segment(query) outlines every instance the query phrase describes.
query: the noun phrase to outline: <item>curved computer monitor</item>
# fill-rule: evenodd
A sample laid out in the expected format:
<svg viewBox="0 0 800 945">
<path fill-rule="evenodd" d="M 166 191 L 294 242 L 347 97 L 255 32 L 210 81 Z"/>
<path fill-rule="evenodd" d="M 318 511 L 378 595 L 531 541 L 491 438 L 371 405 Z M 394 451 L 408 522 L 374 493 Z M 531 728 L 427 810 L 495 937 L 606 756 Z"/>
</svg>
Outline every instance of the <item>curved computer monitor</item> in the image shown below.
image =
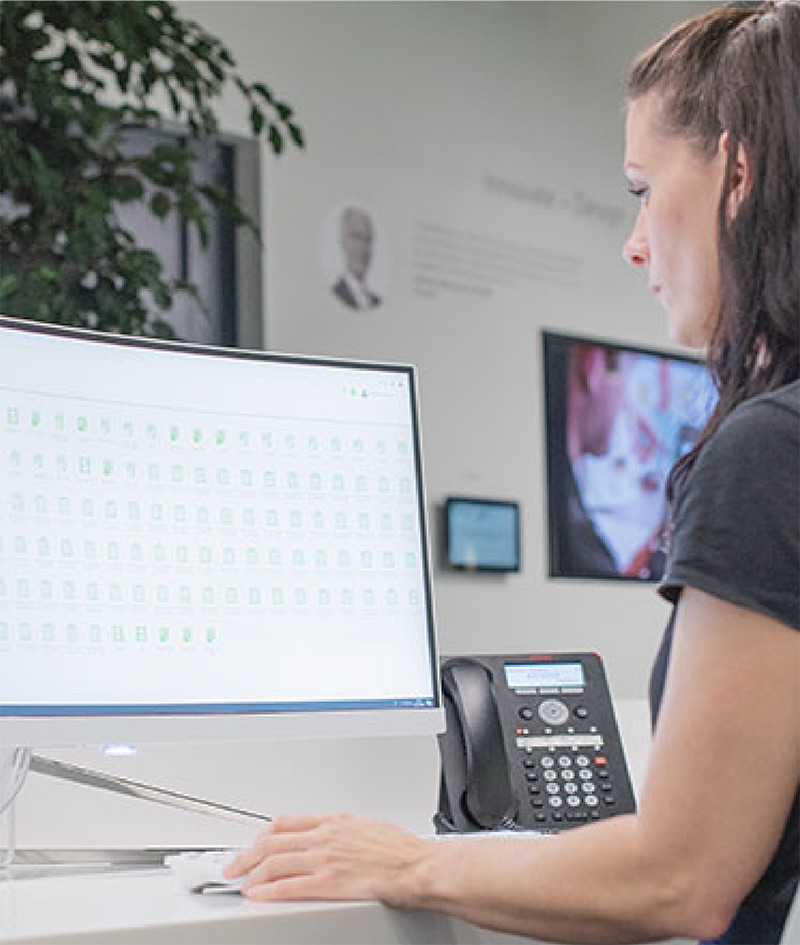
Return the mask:
<svg viewBox="0 0 800 945">
<path fill-rule="evenodd" d="M 619 343 L 546 331 L 542 333 L 547 438 L 549 549 L 550 576 L 556 577 L 657 582 L 662 576 L 665 562 L 666 481 L 673 464 L 693 446 L 708 419 L 717 397 L 707 367 L 699 360 L 683 355 Z"/>
<path fill-rule="evenodd" d="M 106 335 L 0 318 L 0 744 L 47 746 L 132 742 L 402 734 L 442 730 L 414 374 L 412 367 L 219 349 Z"/>
</svg>

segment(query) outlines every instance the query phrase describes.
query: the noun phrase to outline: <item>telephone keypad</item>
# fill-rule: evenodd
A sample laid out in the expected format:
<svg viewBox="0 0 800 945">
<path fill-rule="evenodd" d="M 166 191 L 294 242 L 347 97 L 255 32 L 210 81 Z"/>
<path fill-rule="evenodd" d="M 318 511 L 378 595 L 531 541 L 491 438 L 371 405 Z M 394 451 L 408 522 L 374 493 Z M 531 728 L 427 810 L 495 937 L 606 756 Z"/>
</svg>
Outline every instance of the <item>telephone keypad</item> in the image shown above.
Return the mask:
<svg viewBox="0 0 800 945">
<path fill-rule="evenodd" d="M 532 805 L 536 810 L 536 820 L 540 823 L 545 822 L 560 823 L 566 818 L 571 824 L 601 819 L 601 815 L 598 809 L 602 798 L 603 806 L 614 807 L 613 787 L 609 774 L 606 757 L 598 753 L 593 758 L 583 753 L 574 755 L 563 753 L 563 748 L 561 754 L 551 750 L 538 756 L 535 752 L 526 752 L 521 760 L 525 772 Z M 541 788 L 534 781 L 542 777 L 545 794 L 543 799 Z"/>
</svg>

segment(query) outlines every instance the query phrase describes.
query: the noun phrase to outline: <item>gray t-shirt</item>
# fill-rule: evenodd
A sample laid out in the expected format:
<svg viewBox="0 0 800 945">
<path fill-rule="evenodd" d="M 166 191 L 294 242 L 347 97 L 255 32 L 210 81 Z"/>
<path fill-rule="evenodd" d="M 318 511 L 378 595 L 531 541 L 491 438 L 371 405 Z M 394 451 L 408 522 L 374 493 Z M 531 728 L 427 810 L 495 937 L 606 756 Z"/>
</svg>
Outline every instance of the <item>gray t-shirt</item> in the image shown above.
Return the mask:
<svg viewBox="0 0 800 945">
<path fill-rule="evenodd" d="M 672 508 L 667 569 L 659 591 L 669 602 L 676 603 L 684 586 L 692 587 L 734 604 L 768 616 L 800 632 L 800 381 L 742 404 L 726 419 L 701 453 L 695 465 L 677 491 Z M 740 907 L 727 933 L 719 941 L 729 945 L 770 945 L 778 940 L 800 876 L 800 791 L 795 798 L 780 845 L 769 867 Z M 651 712 L 656 725 L 669 663 L 674 617 L 674 608 L 652 672 L 650 687 Z M 747 745 L 741 745 L 742 763 L 746 764 Z"/>
</svg>

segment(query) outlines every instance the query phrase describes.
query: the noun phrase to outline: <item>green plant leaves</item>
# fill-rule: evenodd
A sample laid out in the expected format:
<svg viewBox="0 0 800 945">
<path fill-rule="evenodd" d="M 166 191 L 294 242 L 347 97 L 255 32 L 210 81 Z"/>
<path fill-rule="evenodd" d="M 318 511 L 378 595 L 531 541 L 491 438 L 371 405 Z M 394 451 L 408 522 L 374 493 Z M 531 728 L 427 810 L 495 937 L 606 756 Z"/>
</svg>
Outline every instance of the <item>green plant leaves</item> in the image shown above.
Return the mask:
<svg viewBox="0 0 800 945">
<path fill-rule="evenodd" d="M 1 310 L 20 316 L 122 332 L 169 335 L 169 326 L 158 312 L 170 308 L 177 293 L 200 298 L 194 285 L 166 277 L 157 255 L 139 245 L 117 220 L 116 208 L 123 204 L 144 203 L 158 220 L 179 212 L 203 243 L 207 242 L 210 213 L 221 211 L 236 225 L 255 226 L 228 191 L 195 178 L 196 153 L 192 146 L 157 144 L 144 154 L 125 149 L 125 130 L 132 122 L 153 129 L 163 128 L 165 118 L 153 103 L 166 100 L 173 119 L 188 127 L 191 136 L 215 138 L 219 132 L 213 106 L 226 83 L 232 83 L 247 100 L 251 131 L 279 155 L 289 143 L 302 149 L 306 142 L 290 105 L 277 99 L 263 80 L 250 84 L 238 74 L 233 56 L 224 44 L 162 0 L 123 3 L 112 0 L 4 0 L 0 6 L 0 288 Z"/>
</svg>

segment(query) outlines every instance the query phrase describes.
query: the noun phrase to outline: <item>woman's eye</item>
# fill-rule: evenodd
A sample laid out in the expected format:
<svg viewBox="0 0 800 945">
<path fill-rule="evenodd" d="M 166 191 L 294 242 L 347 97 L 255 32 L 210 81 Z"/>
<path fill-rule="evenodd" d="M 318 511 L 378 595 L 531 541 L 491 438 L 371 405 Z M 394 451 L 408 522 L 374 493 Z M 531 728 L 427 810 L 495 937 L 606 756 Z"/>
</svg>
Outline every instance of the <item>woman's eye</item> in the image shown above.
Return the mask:
<svg viewBox="0 0 800 945">
<path fill-rule="evenodd" d="M 649 188 L 645 187 L 629 187 L 629 193 L 646 205 L 649 200 Z"/>
</svg>

